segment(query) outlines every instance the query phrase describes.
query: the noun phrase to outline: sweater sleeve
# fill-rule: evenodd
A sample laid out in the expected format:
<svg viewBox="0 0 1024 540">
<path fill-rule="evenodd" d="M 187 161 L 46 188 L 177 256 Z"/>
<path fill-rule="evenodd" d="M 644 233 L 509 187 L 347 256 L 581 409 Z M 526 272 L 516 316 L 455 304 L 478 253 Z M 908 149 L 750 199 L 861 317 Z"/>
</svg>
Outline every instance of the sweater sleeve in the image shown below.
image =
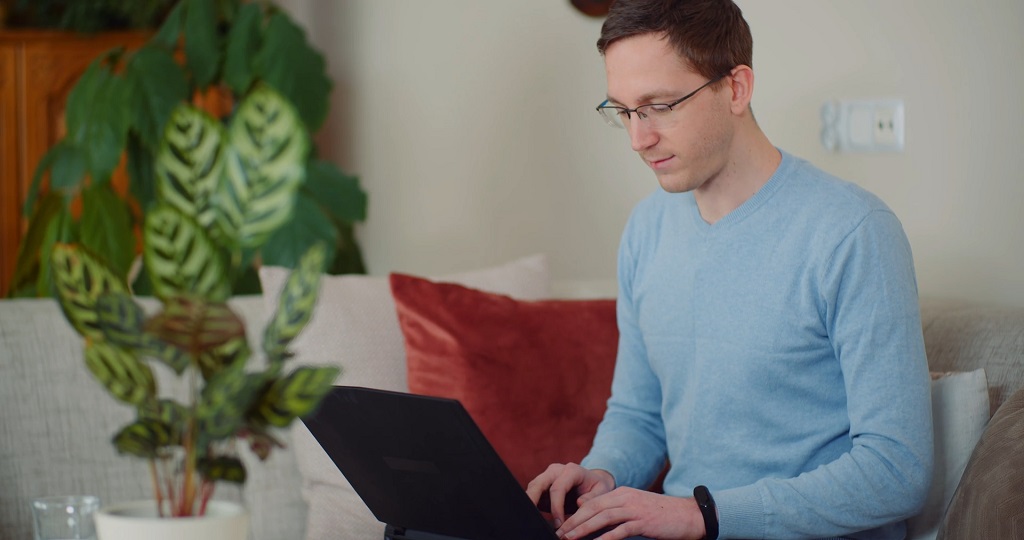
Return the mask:
<svg viewBox="0 0 1024 540">
<path fill-rule="evenodd" d="M 897 219 L 890 211 L 878 210 L 869 213 L 836 247 L 819 280 L 823 319 L 843 374 L 850 424 L 851 450 L 831 462 L 793 478 L 766 478 L 749 485 L 713 492 L 720 512 L 720 538 L 824 537 L 841 535 L 900 522 L 919 510 L 927 496 L 933 463 L 930 387 L 922 334 L 916 285 L 910 247 Z"/>
<path fill-rule="evenodd" d="M 659 381 L 649 365 L 634 306 L 632 289 L 636 262 L 628 225 L 619 249 L 618 264 L 619 293 L 617 300 L 617 319 L 619 331 L 618 351 L 611 395 L 605 415 L 599 427 L 591 451 L 580 463 L 586 468 L 607 470 L 615 478 L 616 486 L 628 486 L 642 489 L 651 485 L 666 463 L 665 429 L 661 414 L 662 395 Z"/>
</svg>

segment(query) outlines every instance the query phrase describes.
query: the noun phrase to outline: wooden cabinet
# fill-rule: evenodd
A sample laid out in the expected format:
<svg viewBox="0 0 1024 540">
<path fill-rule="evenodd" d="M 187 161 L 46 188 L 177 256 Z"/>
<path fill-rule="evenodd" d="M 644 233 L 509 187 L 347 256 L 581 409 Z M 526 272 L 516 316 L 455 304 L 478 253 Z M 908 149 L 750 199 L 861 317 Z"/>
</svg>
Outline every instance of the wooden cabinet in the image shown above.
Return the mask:
<svg viewBox="0 0 1024 540">
<path fill-rule="evenodd" d="M 119 46 L 134 48 L 144 44 L 149 34 L 132 32 L 99 34 L 90 36 L 59 32 L 39 31 L 0 31 L 0 297 L 7 294 L 14 271 L 19 242 L 27 227 L 27 218 L 21 211 L 37 163 L 50 147 L 62 136 L 64 131 L 63 112 L 67 96 L 78 78 L 95 58 L 103 52 Z"/>
</svg>

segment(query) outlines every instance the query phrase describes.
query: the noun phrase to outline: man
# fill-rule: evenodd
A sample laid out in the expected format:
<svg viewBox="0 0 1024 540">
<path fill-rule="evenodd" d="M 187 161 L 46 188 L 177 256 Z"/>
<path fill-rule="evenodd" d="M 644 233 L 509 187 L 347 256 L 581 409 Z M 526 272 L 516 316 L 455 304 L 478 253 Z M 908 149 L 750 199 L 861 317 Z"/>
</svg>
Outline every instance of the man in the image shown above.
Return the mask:
<svg viewBox="0 0 1024 540">
<path fill-rule="evenodd" d="M 750 106 L 754 84 L 751 33 L 738 7 L 729 0 L 617 0 L 604 24 L 598 46 L 605 59 L 608 93 L 599 110 L 612 124 L 626 127 L 632 147 L 653 170 L 662 188 L 635 207 L 620 245 L 618 313 L 620 339 L 612 396 L 589 455 L 579 464 L 552 464 L 526 490 L 536 503 L 547 493 L 560 537 L 577 538 L 604 529 L 603 540 L 640 536 L 662 539 L 737 538 L 904 538 L 904 520 L 923 505 L 933 465 L 930 394 L 911 251 L 899 221 L 878 198 L 774 147 L 756 124 Z M 645 491 L 669 462 L 663 495 Z M 564 506 L 575 501 L 581 508 L 569 517 Z"/>
</svg>

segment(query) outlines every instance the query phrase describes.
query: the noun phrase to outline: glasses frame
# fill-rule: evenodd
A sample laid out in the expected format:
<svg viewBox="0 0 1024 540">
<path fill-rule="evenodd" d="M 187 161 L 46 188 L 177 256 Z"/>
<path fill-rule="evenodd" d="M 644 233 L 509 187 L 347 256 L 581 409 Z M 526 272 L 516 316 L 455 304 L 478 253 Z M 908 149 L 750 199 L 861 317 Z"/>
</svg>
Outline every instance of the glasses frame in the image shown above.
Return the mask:
<svg viewBox="0 0 1024 540">
<path fill-rule="evenodd" d="M 645 119 L 650 115 L 642 110 L 654 107 L 667 107 L 669 111 L 675 110 L 674 107 L 682 103 L 692 97 L 705 88 L 725 78 L 728 74 L 724 74 L 712 79 L 711 79 L 693 91 L 670 103 L 660 103 L 644 104 L 632 109 L 625 107 L 609 105 L 610 99 L 604 100 L 601 104 L 596 107 L 597 112 L 601 115 L 605 122 L 612 127 L 620 129 L 625 129 L 628 122 L 631 118 L 631 113 L 635 113 L 640 121 Z M 625 113 L 627 122 L 622 122 L 619 118 L 622 113 Z"/>
</svg>

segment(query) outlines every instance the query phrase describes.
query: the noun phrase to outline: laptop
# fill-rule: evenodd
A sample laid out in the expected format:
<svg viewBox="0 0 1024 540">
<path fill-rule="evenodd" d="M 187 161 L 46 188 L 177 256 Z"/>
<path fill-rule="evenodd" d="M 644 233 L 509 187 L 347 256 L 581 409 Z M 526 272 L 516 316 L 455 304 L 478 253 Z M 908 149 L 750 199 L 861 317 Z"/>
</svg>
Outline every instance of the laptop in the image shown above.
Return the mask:
<svg viewBox="0 0 1024 540">
<path fill-rule="evenodd" d="M 552 527 L 526 494 L 459 401 L 366 388 L 337 386 L 328 394 L 317 411 L 303 422 L 378 520 L 385 524 L 384 538 L 388 540 L 558 540 Z"/>
</svg>

